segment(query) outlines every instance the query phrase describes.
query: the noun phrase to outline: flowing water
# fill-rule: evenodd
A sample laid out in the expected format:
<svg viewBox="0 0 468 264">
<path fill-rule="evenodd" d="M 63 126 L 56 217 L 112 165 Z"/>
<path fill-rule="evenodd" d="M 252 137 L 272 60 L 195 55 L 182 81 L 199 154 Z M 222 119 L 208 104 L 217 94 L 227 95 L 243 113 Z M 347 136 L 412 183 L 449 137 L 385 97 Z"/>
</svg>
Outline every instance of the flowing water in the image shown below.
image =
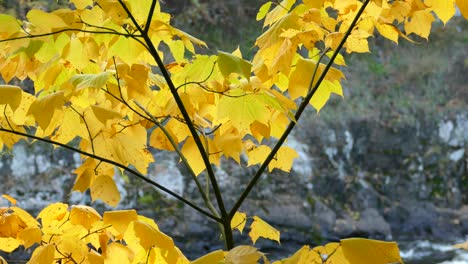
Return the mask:
<svg viewBox="0 0 468 264">
<path fill-rule="evenodd" d="M 453 244 L 431 242 L 427 240 L 420 240 L 422 241 L 406 242 L 399 243 L 401 251 L 401 256 L 405 263 L 406 264 L 468 264 L 468 251 L 460 249 L 453 248 Z M 462 240 L 455 242 L 458 243 L 464 242 Z"/>
</svg>

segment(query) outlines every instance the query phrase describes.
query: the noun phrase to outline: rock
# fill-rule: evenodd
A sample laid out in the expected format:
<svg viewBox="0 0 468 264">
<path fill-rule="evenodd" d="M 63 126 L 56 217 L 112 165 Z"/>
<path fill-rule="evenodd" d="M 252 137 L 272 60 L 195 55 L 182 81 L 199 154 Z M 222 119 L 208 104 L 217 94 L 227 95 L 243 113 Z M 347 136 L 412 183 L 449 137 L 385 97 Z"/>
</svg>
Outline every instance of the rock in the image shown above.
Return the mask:
<svg viewBox="0 0 468 264">
<path fill-rule="evenodd" d="M 359 234 L 367 234 L 367 237 L 371 238 L 380 239 L 385 239 L 389 240 L 392 239 L 392 234 L 390 226 L 376 209 L 372 208 L 368 208 L 360 213 L 360 217 L 356 224 L 355 232 Z"/>
</svg>

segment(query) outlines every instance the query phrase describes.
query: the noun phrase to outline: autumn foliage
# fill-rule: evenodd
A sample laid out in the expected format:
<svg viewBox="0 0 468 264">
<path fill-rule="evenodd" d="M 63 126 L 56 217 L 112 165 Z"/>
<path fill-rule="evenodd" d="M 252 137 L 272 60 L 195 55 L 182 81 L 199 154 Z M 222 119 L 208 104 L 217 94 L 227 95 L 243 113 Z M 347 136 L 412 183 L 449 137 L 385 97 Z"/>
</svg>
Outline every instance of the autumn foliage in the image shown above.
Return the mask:
<svg viewBox="0 0 468 264">
<path fill-rule="evenodd" d="M 332 94 L 343 95 L 341 83 L 345 77 L 340 68 L 346 66 L 345 57 L 347 53 L 369 52 L 368 39 L 378 34 L 396 43 L 402 38 L 412 42 L 428 40 L 432 23 L 438 18 L 445 24 L 455 13 L 456 4 L 463 16 L 468 18 L 468 4 L 462 0 L 401 0 L 397 1 L 377 0 L 315 0 L 267 2 L 259 10 L 256 20 L 263 20 L 263 32 L 256 40 L 257 51 L 252 60 L 243 59 L 241 49 L 203 56 L 204 42 L 172 26 L 170 14 L 162 12 L 158 0 L 70 0 L 70 8 L 52 11 L 30 10 L 26 22 L 7 15 L 0 15 L 0 74 L 5 82 L 29 79 L 34 82 L 34 93 L 27 93 L 20 86 L 0 85 L 0 146 L 10 148 L 21 139 L 29 142 L 42 141 L 81 153 L 82 165 L 74 171 L 76 178 L 73 190 L 83 192 L 89 189 L 93 201 L 99 199 L 112 206 L 119 204 L 120 196 L 114 180 L 116 168 L 129 176 L 138 178 L 160 189 L 218 223 L 228 251 L 214 251 L 192 263 L 255 263 L 262 258 L 268 263 L 267 257 L 252 246 L 234 246 L 232 230 L 243 231 L 247 221 L 251 224 L 249 234 L 254 244 L 260 237 L 280 241 L 279 232 L 257 216 L 248 216 L 238 210 L 265 170 L 290 171 L 297 152 L 283 144 L 309 104 L 320 112 Z M 160 231 L 156 223 L 132 210 L 105 212 L 102 216 L 91 207 L 81 205 L 51 204 L 35 218 L 16 206 L 13 198 L 6 196 L 13 206 L 0 209 L 0 250 L 10 252 L 21 246 L 38 245 L 29 263 L 190 263 L 175 245 L 171 238 Z M 315 248 L 304 247 L 286 260 L 274 263 L 402 263 L 396 243 L 359 239 L 347 239 Z M 203 206 L 197 205 L 147 177 L 149 163 L 156 162 L 148 148 L 176 152 L 188 170 L 204 202 Z M 256 173 L 232 208 L 226 208 L 214 168 L 227 159 L 235 161 L 240 167 L 258 165 Z M 199 175 L 206 175 L 208 180 L 202 183 Z"/>
</svg>

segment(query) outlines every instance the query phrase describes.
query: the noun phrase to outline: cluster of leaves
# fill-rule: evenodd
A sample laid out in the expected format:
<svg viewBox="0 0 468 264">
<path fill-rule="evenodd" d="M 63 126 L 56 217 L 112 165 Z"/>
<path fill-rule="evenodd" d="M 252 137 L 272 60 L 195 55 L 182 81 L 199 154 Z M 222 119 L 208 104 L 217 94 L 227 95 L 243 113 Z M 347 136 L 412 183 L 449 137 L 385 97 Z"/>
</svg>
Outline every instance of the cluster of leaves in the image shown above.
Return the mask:
<svg viewBox="0 0 468 264">
<path fill-rule="evenodd" d="M 221 263 L 231 264 L 238 263 L 256 263 L 262 257 L 265 264 L 270 262 L 265 255 L 252 246 L 239 246 L 227 251 L 218 250 L 210 253 L 194 261 L 190 262 L 175 245 L 172 239 L 160 231 L 157 225 L 153 220 L 137 214 L 135 210 L 108 211 L 101 215 L 91 207 L 82 205 L 71 206 L 61 203 L 55 203 L 48 206 L 39 213 L 36 219 L 20 208 L 15 206 L 16 200 L 6 194 L 2 196 L 11 202 L 12 206 L 5 208 L 0 208 L 2 219 L 0 223 L 0 250 L 10 252 L 21 246 L 28 248 L 37 244 L 28 263 L 34 264 L 57 263 L 81 263 L 85 264 L 128 263 L 206 264 Z M 346 239 L 338 243 L 331 243 L 311 249 L 307 246 L 303 247 L 290 258 L 274 262 L 272 264 L 289 263 L 355 263 L 365 255 L 368 263 L 378 263 L 373 261 L 401 262 L 398 249 L 396 243 L 383 242 L 364 239 Z M 0 261 L 7 262 L 0 257 Z M 266 224 L 260 221 L 259 225 Z"/>
<path fill-rule="evenodd" d="M 264 171 L 276 169 L 290 171 L 297 152 L 283 144 L 309 103 L 319 112 L 332 94 L 342 95 L 341 81 L 345 78 L 339 67 L 346 65 L 344 57 L 339 52 L 343 46 L 347 52 L 369 52 L 367 40 L 376 32 L 396 43 L 400 37 L 410 40 L 408 35 L 413 33 L 427 39 L 435 14 L 445 23 L 455 14 L 455 1 L 417 0 L 388 1 L 384 0 L 318 0 L 284 0 L 278 3 L 268 2 L 261 7 L 256 19 L 264 21 L 265 32 L 256 39 L 258 50 L 252 61 L 244 60 L 240 48 L 231 53 L 223 52 L 211 56 L 196 54 L 195 46 L 207 46 L 204 42 L 172 26 L 169 14 L 162 12 L 158 0 L 69 0 L 74 8 L 46 12 L 34 9 L 28 12 L 26 22 L 7 15 L 0 15 L 0 74 L 7 83 L 14 78 L 21 80 L 28 78 L 34 82 L 34 95 L 27 93 L 17 86 L 5 85 L 0 86 L 0 147 L 11 147 L 20 140 L 43 141 L 75 151 L 82 155 L 83 163 L 75 172 L 77 176 L 73 190 L 83 192 L 89 188 L 93 200 L 99 199 L 115 207 L 121 198 L 114 181 L 115 168 L 135 176 L 180 200 L 220 224 L 228 249 L 233 248 L 232 227 L 242 230 L 247 217 L 238 210 Z M 165 151 L 175 151 L 186 166 L 201 195 L 207 209 L 201 207 L 146 177 L 150 163 L 155 162 L 149 148 Z M 232 159 L 240 165 L 261 165 L 233 207 L 226 210 L 214 170 L 223 159 Z M 147 256 L 156 253 L 147 252 L 153 245 L 149 237 L 139 238 L 134 228 L 157 230 L 150 234 L 158 236 L 157 227 L 140 220 L 134 212 L 125 212 L 123 218 L 129 219 L 126 228 L 134 240 L 144 241 Z M 80 231 L 98 236 L 109 230 L 100 222 L 100 216 L 90 208 L 78 206 L 69 211 L 88 219 L 95 219 Z M 250 235 L 253 241 L 262 236 L 279 241 L 279 232 L 254 215 Z M 468 7 L 465 1 L 456 0 L 463 16 L 468 17 Z M 205 189 L 199 177 L 200 173 L 207 176 Z M 65 205 L 53 205 L 61 210 L 68 212 Z M 216 201 L 216 209 L 210 195 L 211 189 Z M 14 214 L 18 209 L 9 209 L 4 213 Z M 16 239 L 19 232 L 5 236 Z M 58 246 L 51 246 L 44 254 L 48 253 Z M 96 248 L 102 246 L 107 243 L 91 245 Z M 121 246 L 111 246 L 120 252 Z"/>
</svg>

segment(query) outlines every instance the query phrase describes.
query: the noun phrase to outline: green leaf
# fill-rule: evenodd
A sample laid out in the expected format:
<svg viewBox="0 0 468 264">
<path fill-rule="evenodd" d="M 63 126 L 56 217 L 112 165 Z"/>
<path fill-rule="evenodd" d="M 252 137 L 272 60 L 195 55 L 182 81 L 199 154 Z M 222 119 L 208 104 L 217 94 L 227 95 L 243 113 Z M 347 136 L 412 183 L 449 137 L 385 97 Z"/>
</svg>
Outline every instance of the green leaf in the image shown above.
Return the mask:
<svg viewBox="0 0 468 264">
<path fill-rule="evenodd" d="M 251 63 L 247 61 L 232 54 L 227 53 L 219 51 L 218 54 L 218 60 L 217 60 L 219 68 L 224 77 L 228 77 L 231 73 L 237 73 L 248 79 L 250 78 L 252 65 Z"/>
<path fill-rule="evenodd" d="M 107 72 L 101 72 L 103 73 L 95 74 L 77 74 L 73 76 L 70 80 L 71 84 L 76 88 L 74 89 L 80 90 L 84 88 L 102 88 L 107 82 L 110 74 Z"/>
</svg>

